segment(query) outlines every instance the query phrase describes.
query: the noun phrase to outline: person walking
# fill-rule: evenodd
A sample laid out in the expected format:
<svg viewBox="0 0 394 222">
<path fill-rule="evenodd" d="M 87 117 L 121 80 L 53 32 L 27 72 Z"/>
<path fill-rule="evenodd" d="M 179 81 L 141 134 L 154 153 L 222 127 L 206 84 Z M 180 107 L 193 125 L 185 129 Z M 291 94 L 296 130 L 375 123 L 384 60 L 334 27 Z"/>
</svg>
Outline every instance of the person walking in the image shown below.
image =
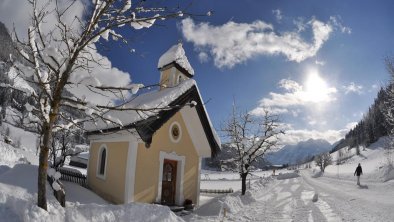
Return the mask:
<svg viewBox="0 0 394 222">
<path fill-rule="evenodd" d="M 355 177 L 357 174 L 357 185 L 361 186 L 360 185 L 360 175 L 361 175 L 363 174 L 361 164 L 359 163 L 354 173 Z"/>
</svg>

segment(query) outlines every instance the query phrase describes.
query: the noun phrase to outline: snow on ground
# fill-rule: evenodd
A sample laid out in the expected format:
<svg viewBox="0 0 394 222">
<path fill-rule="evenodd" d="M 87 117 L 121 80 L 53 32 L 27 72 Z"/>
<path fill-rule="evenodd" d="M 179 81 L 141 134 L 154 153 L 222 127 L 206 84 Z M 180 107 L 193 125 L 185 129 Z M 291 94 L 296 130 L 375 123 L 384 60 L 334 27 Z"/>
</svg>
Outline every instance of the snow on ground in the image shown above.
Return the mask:
<svg viewBox="0 0 394 222">
<path fill-rule="evenodd" d="M 394 205 L 394 181 L 383 183 L 379 182 L 364 184 L 360 187 L 355 185 L 355 181 L 340 180 L 335 178 L 326 177 L 312 178 L 309 170 L 302 170 L 299 177 L 278 180 L 274 178 L 268 180 L 264 179 L 259 180 L 253 184 L 251 190 L 247 191 L 246 195 L 242 197 L 239 192 L 234 193 L 217 197 L 209 201 L 194 212 L 195 213 L 183 218 L 187 221 L 235 221 L 239 222 L 248 221 L 293 221 L 297 222 L 306 221 L 310 222 L 315 221 L 352 221 L 369 222 L 373 221 L 386 222 L 392 221 L 394 217 L 394 212 L 392 208 Z M 293 171 L 285 175 L 294 175 Z M 315 195 L 316 200 L 312 200 Z"/>
<path fill-rule="evenodd" d="M 115 222 L 122 221 L 169 221 L 184 221 L 170 211 L 168 207 L 164 206 L 138 203 L 133 203 L 122 205 L 115 205 L 109 204 L 92 192 L 82 187 L 72 183 L 64 182 L 66 193 L 66 208 L 62 208 L 52 194 L 52 191 L 47 183 L 48 212 L 36 206 L 37 178 L 37 166 L 25 164 L 17 164 L 12 168 L 0 175 L 0 221 L 49 221 L 76 221 L 80 222 L 87 221 L 111 221 Z"/>
<path fill-rule="evenodd" d="M 241 189 L 241 180 L 239 174 L 235 172 L 225 172 L 213 171 L 203 170 L 201 174 L 201 189 L 232 189 L 235 191 L 237 191 Z M 247 184 L 252 183 L 261 178 L 266 178 L 272 175 L 272 171 L 256 171 L 251 173 L 252 175 L 247 177 Z M 277 169 L 276 174 L 278 174 L 282 172 L 283 171 L 278 170 Z"/>
<path fill-rule="evenodd" d="M 393 170 L 389 171 L 383 147 L 386 142 L 382 139 L 365 149 L 361 148 L 361 155 L 355 155 L 355 148 L 348 151 L 343 150 L 348 156 L 347 160 L 341 165 L 333 165 L 326 168 L 326 172 L 315 178 L 311 177 L 316 174 L 316 169 L 301 170 L 299 174 L 292 171 L 286 172 L 282 170 L 278 176 L 269 180 L 265 179 L 255 180 L 245 197 L 240 196 L 239 192 L 219 196 L 211 199 L 203 198 L 205 203 L 191 215 L 185 216 L 186 221 L 293 221 L 352 221 L 369 222 L 373 221 L 386 222 L 393 221 L 394 215 L 393 207 L 394 203 L 394 183 Z M 203 172 L 202 179 L 211 176 L 211 180 L 202 181 L 202 183 L 211 183 L 213 188 L 220 187 L 222 182 L 232 182 L 236 180 L 237 174 L 211 173 Z M 358 162 L 362 164 L 364 173 L 361 177 L 361 186 L 356 186 L 356 179 L 353 174 Z M 332 153 L 334 160 L 338 153 Z"/>
<path fill-rule="evenodd" d="M 240 222 L 249 221 L 352 221 L 370 222 L 375 221 L 393 221 L 394 215 L 393 207 L 394 203 L 394 174 L 392 168 L 387 167 L 387 160 L 383 149 L 384 143 L 383 139 L 365 149 L 361 148 L 361 155 L 355 155 L 355 149 L 343 150 L 347 157 L 343 164 L 328 166 L 325 173 L 313 178 L 316 173 L 315 169 L 308 169 L 298 172 L 283 170 L 276 170 L 277 176 L 272 176 L 272 171 L 253 172 L 245 197 L 240 195 L 241 181 L 238 174 L 233 172 L 221 172 L 203 171 L 201 175 L 201 189 L 233 189 L 235 193 L 221 195 L 211 194 L 201 194 L 200 207 L 192 214 L 180 217 L 171 212 L 168 207 L 150 204 L 133 203 L 122 205 L 113 205 L 107 202 L 92 192 L 74 183 L 63 182 L 66 192 L 66 208 L 62 208 L 52 195 L 52 190 L 47 185 L 48 212 L 36 207 L 37 177 L 37 166 L 26 164 L 25 156 L 29 156 L 28 160 L 34 164 L 37 158 L 35 154 L 35 148 L 36 135 L 22 131 L 10 125 L 10 136 L 24 138 L 20 148 L 4 143 L 4 138 L 0 138 L 0 195 L 0 221 L 131 221 L 235 221 Z M 364 173 L 361 177 L 361 186 L 356 186 L 356 180 L 353 174 L 358 162 L 362 165 Z M 338 152 L 331 154 L 335 160 Z"/>
<path fill-rule="evenodd" d="M 37 137 L 34 133 L 27 132 L 8 124 L 3 123 L 0 130 L 3 134 L 9 128 L 9 136 L 14 141 L 10 144 L 5 143 L 3 136 L 0 136 L 0 222 L 16 222 L 25 221 L 40 222 L 65 221 L 69 222 L 74 221 L 82 222 L 87 221 L 111 221 L 115 222 L 130 221 L 165 221 L 183 221 L 181 217 L 176 216 L 168 207 L 159 205 L 136 203 L 132 203 L 124 205 L 114 205 L 107 202 L 91 191 L 71 182 L 63 182 L 66 193 L 66 208 L 61 207 L 57 200 L 53 196 L 52 190 L 47 183 L 47 191 L 48 211 L 43 210 L 36 205 L 37 199 L 37 184 L 38 158 L 36 154 L 36 142 Z M 15 147 L 19 139 L 19 147 Z M 25 164 L 30 162 L 33 164 Z"/>
<path fill-rule="evenodd" d="M 361 177 L 362 181 L 374 182 L 379 181 L 383 182 L 394 179 L 394 170 L 392 166 L 388 166 L 387 161 L 387 157 L 385 156 L 385 152 L 383 148 L 386 142 L 386 138 L 384 137 L 379 139 L 376 143 L 371 144 L 368 148 L 360 147 L 360 155 L 356 155 L 356 149 L 347 150 L 347 147 L 342 149 L 342 153 L 350 157 L 344 163 L 340 165 L 336 165 L 335 163 L 338 157 L 338 151 L 331 154 L 334 161 L 334 165 L 331 165 L 326 168 L 324 175 L 327 177 L 335 177 L 340 179 L 349 180 L 354 180 L 354 172 L 358 164 L 360 162 L 363 170 L 363 174 Z"/>
<path fill-rule="evenodd" d="M 25 157 L 27 161 L 33 164 L 38 165 L 38 158 L 37 147 L 38 135 L 31 132 L 25 131 L 10 124 L 3 122 L 0 127 L 0 131 L 4 133 L 8 127 L 9 131 L 9 136 L 12 140 L 13 147 L 4 143 L 0 145 L 0 149 L 3 150 L 7 149 L 16 152 L 19 157 Z M 12 157 L 0 157 L 0 165 L 12 165 L 13 160 L 7 161 L 6 159 Z M 4 140 L 3 136 L 0 136 L 0 141 L 3 142 Z"/>
<path fill-rule="evenodd" d="M 0 141 L 0 175 L 6 171 L 6 169 L 8 169 L 18 163 L 26 163 L 27 161 L 25 157 L 20 149 L 16 149 L 12 146 L 2 141 L 2 138 Z"/>
</svg>

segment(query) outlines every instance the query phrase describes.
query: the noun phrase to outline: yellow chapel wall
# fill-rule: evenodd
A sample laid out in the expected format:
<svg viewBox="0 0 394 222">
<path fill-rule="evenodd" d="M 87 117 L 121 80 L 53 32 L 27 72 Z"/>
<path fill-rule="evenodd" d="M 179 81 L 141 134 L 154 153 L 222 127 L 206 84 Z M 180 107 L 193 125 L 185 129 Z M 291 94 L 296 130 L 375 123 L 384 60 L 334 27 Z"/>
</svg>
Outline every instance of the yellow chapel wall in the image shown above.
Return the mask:
<svg viewBox="0 0 394 222">
<path fill-rule="evenodd" d="M 163 70 L 161 70 L 160 85 L 160 89 L 168 87 L 172 87 L 180 82 L 176 82 L 179 77 L 181 77 L 183 81 L 184 80 L 188 78 L 181 72 L 173 66 L 171 66 Z"/>
<path fill-rule="evenodd" d="M 135 177 L 136 179 L 134 193 L 134 201 L 141 202 L 151 203 L 155 202 L 158 192 L 159 176 L 160 162 L 160 151 L 171 153 L 174 152 L 179 156 L 185 156 L 185 161 L 183 189 L 183 195 L 185 199 L 191 199 L 193 203 L 197 203 L 197 195 L 199 171 L 199 158 L 193 144 L 189 134 L 187 131 L 182 115 L 178 112 L 157 131 L 154 135 L 150 148 L 146 148 L 143 143 L 138 144 L 136 171 Z M 175 121 L 179 123 L 182 133 L 179 143 L 172 142 L 169 135 L 170 125 Z"/>
<path fill-rule="evenodd" d="M 90 154 L 88 168 L 88 186 L 95 192 L 108 201 L 117 204 L 124 204 L 124 199 L 125 186 L 126 178 L 125 180 L 127 161 L 127 156 L 128 152 L 129 142 L 92 142 L 90 148 Z M 105 179 L 97 177 L 97 165 L 100 147 L 104 145 L 107 147 L 107 154 L 106 175 Z"/>
</svg>

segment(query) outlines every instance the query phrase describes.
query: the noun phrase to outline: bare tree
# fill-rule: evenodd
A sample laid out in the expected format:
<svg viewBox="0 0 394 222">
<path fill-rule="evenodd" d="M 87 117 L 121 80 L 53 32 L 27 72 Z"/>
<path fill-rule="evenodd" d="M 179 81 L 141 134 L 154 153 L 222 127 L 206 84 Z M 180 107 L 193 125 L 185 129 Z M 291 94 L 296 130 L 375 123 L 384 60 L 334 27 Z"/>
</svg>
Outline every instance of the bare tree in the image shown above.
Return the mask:
<svg viewBox="0 0 394 222">
<path fill-rule="evenodd" d="M 337 152 L 337 162 L 336 160 L 337 164 L 337 165 L 341 165 L 343 162 L 344 158 L 344 154 L 342 149 L 339 149 Z"/>
<path fill-rule="evenodd" d="M 246 191 L 246 180 L 249 173 L 251 164 L 259 157 L 263 157 L 267 152 L 278 147 L 279 139 L 279 135 L 284 134 L 284 130 L 281 130 L 279 119 L 277 115 L 272 115 L 266 108 L 262 117 L 254 116 L 248 112 L 237 113 L 234 107 L 231 117 L 222 125 L 222 130 L 232 146 L 236 148 L 237 152 L 237 156 L 235 160 L 238 166 L 238 172 L 240 175 L 242 183 L 242 195 L 244 195 Z"/>
<path fill-rule="evenodd" d="M 32 102 L 24 104 L 28 112 L 30 122 L 34 122 L 37 126 L 40 136 L 38 180 L 38 206 L 47 210 L 46 185 L 49 149 L 51 149 L 54 132 L 80 126 L 85 119 L 73 119 L 64 114 L 64 108 L 78 110 L 85 113 L 90 121 L 95 122 L 99 120 L 105 123 L 117 126 L 122 126 L 121 122 L 105 114 L 113 110 L 123 111 L 132 110 L 140 113 L 156 111 L 160 108 L 147 109 L 123 106 L 130 101 L 130 95 L 142 88 L 143 84 L 127 84 L 123 86 L 102 85 L 95 77 L 93 66 L 105 66 L 101 58 L 97 56 L 96 45 L 112 40 L 127 44 L 128 40 L 117 32 L 121 29 L 128 28 L 135 31 L 152 26 L 155 22 L 171 18 L 175 18 L 188 15 L 177 8 L 155 7 L 163 1 L 154 3 L 141 0 L 132 3 L 131 0 L 95 0 L 89 5 L 75 5 L 82 3 L 74 0 L 50 0 L 46 1 L 28 0 L 32 8 L 31 12 L 24 12 L 32 14 L 31 25 L 27 31 L 27 39 L 19 36 L 14 29 L 13 37 L 17 43 L 17 49 L 24 62 L 16 62 L 9 72 L 10 76 L 18 81 L 28 83 L 31 87 L 22 88 L 12 84 L 7 87 L 23 92 L 31 98 Z M 107 97 L 116 97 L 117 103 L 110 102 L 103 104 L 95 104 L 84 96 L 80 95 L 65 96 L 66 89 L 84 86 L 88 91 Z M 84 7 L 82 16 L 71 16 L 73 11 Z M 48 19 L 56 24 L 48 27 Z M 159 109 L 170 109 L 171 107 L 162 107 Z M 153 4 L 154 8 L 146 4 Z"/>
<path fill-rule="evenodd" d="M 324 172 L 324 171 L 327 166 L 332 164 L 332 158 L 330 154 L 328 153 L 322 153 L 324 154 L 317 155 L 314 160 L 317 166 L 319 166 L 321 171 Z"/>
</svg>

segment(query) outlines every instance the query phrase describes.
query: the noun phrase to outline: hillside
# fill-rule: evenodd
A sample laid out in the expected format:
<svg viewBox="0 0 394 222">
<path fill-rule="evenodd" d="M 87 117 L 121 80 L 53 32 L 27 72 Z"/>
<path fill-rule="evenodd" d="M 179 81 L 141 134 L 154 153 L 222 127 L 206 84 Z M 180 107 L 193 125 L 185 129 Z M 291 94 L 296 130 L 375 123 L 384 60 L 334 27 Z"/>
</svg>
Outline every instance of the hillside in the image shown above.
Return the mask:
<svg viewBox="0 0 394 222">
<path fill-rule="evenodd" d="M 313 157 L 314 155 L 329 151 L 333 147 L 330 143 L 325 140 L 321 139 L 313 140 L 315 139 L 308 139 L 310 140 L 300 142 L 295 145 L 287 145 L 278 151 L 267 155 L 266 159 L 273 164 L 295 164 L 301 162 L 306 159 Z"/>
</svg>

